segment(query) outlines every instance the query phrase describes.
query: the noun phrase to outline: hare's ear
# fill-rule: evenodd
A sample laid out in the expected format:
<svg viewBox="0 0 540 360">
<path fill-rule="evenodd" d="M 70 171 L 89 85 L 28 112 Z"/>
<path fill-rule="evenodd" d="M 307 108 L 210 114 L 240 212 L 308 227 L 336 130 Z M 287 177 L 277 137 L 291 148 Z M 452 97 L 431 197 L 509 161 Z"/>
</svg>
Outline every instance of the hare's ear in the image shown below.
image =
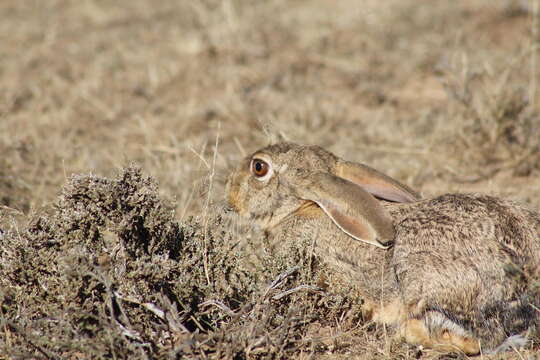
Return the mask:
<svg viewBox="0 0 540 360">
<path fill-rule="evenodd" d="M 365 165 L 341 160 L 337 162 L 336 171 L 336 175 L 352 182 L 361 187 L 371 194 L 382 199 L 397 202 L 413 202 L 422 198 L 420 195 L 407 186 L 376 170 Z"/>
<path fill-rule="evenodd" d="M 319 173 L 313 174 L 303 183 L 297 184 L 296 192 L 300 198 L 315 202 L 333 221 L 340 229 L 355 239 L 383 248 L 390 247 L 394 237 L 394 227 L 390 218 L 376 199 L 360 187 L 349 181 L 327 173 Z"/>
</svg>

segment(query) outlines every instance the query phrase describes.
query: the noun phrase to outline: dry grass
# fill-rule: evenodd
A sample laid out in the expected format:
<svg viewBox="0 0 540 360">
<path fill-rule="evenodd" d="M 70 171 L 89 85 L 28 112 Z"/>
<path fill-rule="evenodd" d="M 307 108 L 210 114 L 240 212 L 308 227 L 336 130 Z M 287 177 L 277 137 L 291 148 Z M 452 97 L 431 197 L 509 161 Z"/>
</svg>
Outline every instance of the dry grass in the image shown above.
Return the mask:
<svg viewBox="0 0 540 360">
<path fill-rule="evenodd" d="M 246 153 L 266 144 L 269 137 L 279 134 L 293 141 L 319 144 L 348 159 L 366 162 L 417 188 L 427 196 L 450 191 L 480 191 L 500 195 L 540 209 L 540 85 L 538 0 L 523 1 L 457 0 L 452 2 L 423 0 L 353 1 L 236 1 L 50 0 L 0 1 L 0 229 L 25 242 L 36 238 L 24 234 L 36 224 L 26 225 L 32 214 L 46 212 L 56 227 L 66 219 L 47 206 L 56 200 L 70 174 L 95 173 L 105 180 L 132 161 L 158 180 L 160 196 L 173 208 L 158 222 L 165 233 L 186 227 L 190 215 L 207 214 L 202 223 L 211 225 L 212 203 L 221 200 L 226 176 L 232 165 Z M 438 356 L 396 343 L 386 331 L 362 323 L 343 325 L 334 297 L 321 308 L 321 323 L 302 321 L 302 337 L 287 342 L 274 333 L 267 336 L 283 346 L 273 349 L 282 356 L 334 358 L 426 358 Z M 97 317 L 109 339 L 132 356 L 139 353 L 116 326 Z M 212 238 L 192 235 L 206 244 L 202 252 L 204 279 L 208 286 Z M 34 350 L 33 356 L 53 357 L 66 351 L 66 345 L 52 344 L 47 355 Z M 292 310 L 304 316 L 316 301 L 303 293 L 305 304 Z M 243 298 L 257 303 L 257 290 L 241 285 Z M 263 322 L 251 329 L 260 337 L 266 314 L 260 310 L 249 310 Z M 0 341 L 3 347 L 9 344 L 10 329 L 4 325 Z M 111 297 L 103 279 L 95 282 L 104 298 Z M 266 281 L 283 269 L 288 260 L 270 269 Z M 63 247 L 83 238 L 61 235 Z M 219 341 L 231 342 L 225 330 L 214 334 Z M 507 355 L 518 359 L 535 355 L 526 351 Z M 51 303 L 51 311 L 61 315 L 65 309 Z M 213 312 L 209 324 L 219 324 L 219 315 Z M 252 344 L 241 336 L 234 346 Z M 85 263 L 82 270 L 92 272 L 94 265 Z M 92 230 L 101 239 L 105 230 Z M 271 310 L 283 315 L 284 306 Z M 247 323 L 231 322 L 230 329 Z M 181 271 L 169 264 L 169 272 Z M 241 238 L 239 231 L 228 236 Z M 253 352 L 246 357 L 263 357 Z M 298 284 L 309 282 L 300 276 Z"/>
</svg>

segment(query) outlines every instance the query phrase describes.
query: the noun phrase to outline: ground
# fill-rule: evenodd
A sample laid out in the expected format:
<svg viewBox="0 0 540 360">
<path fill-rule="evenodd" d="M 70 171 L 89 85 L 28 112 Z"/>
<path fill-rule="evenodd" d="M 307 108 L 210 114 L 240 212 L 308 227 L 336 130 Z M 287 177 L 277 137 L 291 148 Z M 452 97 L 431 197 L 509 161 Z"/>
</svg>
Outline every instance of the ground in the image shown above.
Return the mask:
<svg viewBox="0 0 540 360">
<path fill-rule="evenodd" d="M 425 0 L 351 1 L 297 0 L 245 1 L 42 0 L 12 1 L 0 2 L 0 238 L 2 245 L 2 310 L 0 346 L 11 351 L 7 357 L 84 358 L 86 352 L 98 357 L 190 356 L 328 358 L 426 358 L 440 356 L 394 341 L 387 332 L 354 316 L 355 301 L 337 293 L 329 297 L 308 291 L 295 296 L 306 303 L 293 307 L 294 301 L 270 302 L 267 284 L 305 255 L 297 248 L 296 258 L 272 259 L 266 274 L 256 275 L 232 263 L 230 273 L 214 269 L 228 250 L 241 257 L 241 250 L 224 248 L 226 239 L 245 235 L 244 231 L 233 232 L 218 211 L 228 173 L 240 158 L 280 136 L 296 142 L 322 145 L 345 159 L 367 163 L 410 185 L 427 197 L 451 191 L 480 191 L 514 200 L 534 209 L 540 209 L 540 33 L 538 1 L 457 0 L 452 2 Z M 243 315 L 228 317 L 217 311 L 203 312 L 197 301 L 219 300 L 211 296 L 218 293 L 229 309 Z M 164 320 L 144 310 L 145 301 L 184 315 L 175 320 Z M 198 278 L 184 280 L 189 292 L 174 281 L 197 263 L 204 265 Z M 122 283 L 143 282 L 139 299 L 124 288 L 124 311 L 120 294 Z M 316 284 L 313 274 L 299 270 L 290 284 Z M 276 323 L 269 316 L 290 314 L 305 320 Z M 518 358 L 535 357 L 531 348 L 504 356 Z M 63 289 L 73 285 L 73 303 L 59 297 Z M 232 275 L 239 288 L 231 289 L 217 281 Z M 164 294 L 163 283 L 179 302 L 173 306 Z M 255 307 L 248 309 L 230 304 L 241 300 Z M 43 321 L 54 318 L 55 327 L 67 324 L 63 332 Z M 123 259 L 123 272 L 108 264 Z M 196 254 L 188 265 L 181 251 Z M 177 237 L 185 239 L 180 247 L 173 244 Z M 308 267 L 320 272 L 315 260 Z M 183 311 L 173 307 L 188 302 Z M 86 326 L 75 326 L 84 317 Z M 283 340 L 283 332 L 295 341 Z"/>
</svg>

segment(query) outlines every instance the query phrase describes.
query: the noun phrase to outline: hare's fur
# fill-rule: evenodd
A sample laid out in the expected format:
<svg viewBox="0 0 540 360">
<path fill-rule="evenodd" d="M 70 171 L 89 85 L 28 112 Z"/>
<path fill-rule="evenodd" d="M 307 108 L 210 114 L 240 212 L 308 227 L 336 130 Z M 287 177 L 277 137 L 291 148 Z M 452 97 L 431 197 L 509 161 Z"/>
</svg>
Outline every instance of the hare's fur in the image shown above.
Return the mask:
<svg viewBox="0 0 540 360">
<path fill-rule="evenodd" d="M 353 216 L 369 218 L 370 213 L 388 215 L 393 225 L 393 246 L 386 249 L 358 240 L 342 231 L 315 201 L 305 200 L 313 193 L 321 193 L 313 182 L 321 172 L 340 176 L 345 166 L 353 166 L 321 148 L 282 143 L 260 150 L 242 162 L 229 179 L 228 202 L 240 214 L 252 218 L 268 233 L 274 244 L 305 237 L 313 238 L 317 255 L 356 286 L 365 300 L 363 314 L 375 321 L 395 326 L 407 342 L 448 351 L 456 350 L 471 354 L 505 349 L 505 341 L 514 344 L 524 344 L 522 334 L 539 322 L 539 315 L 534 306 L 540 305 L 540 299 L 529 298 L 527 279 L 522 274 L 538 276 L 540 267 L 540 214 L 499 198 L 475 194 L 449 194 L 421 201 L 412 190 L 381 174 L 367 175 L 358 184 L 389 183 L 390 190 L 376 190 L 378 197 L 394 197 L 408 202 L 377 201 L 383 210 L 363 209 L 345 211 Z M 272 163 L 274 173 L 269 181 L 263 182 L 253 178 L 249 166 L 253 156 L 263 157 Z M 336 190 L 329 197 L 351 197 Z M 359 219 L 358 227 L 369 226 L 369 220 Z"/>
</svg>

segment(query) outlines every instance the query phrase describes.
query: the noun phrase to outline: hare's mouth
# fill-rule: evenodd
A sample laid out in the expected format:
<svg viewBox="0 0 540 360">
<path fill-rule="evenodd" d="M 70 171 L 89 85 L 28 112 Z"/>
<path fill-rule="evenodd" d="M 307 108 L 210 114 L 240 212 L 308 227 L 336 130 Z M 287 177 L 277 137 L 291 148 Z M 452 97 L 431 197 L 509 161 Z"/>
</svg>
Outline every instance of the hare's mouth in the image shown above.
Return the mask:
<svg viewBox="0 0 540 360">
<path fill-rule="evenodd" d="M 222 209 L 223 213 L 227 214 L 228 215 L 232 213 L 237 213 L 237 211 L 232 205 L 225 203 L 224 205 L 223 203 Z"/>
<path fill-rule="evenodd" d="M 229 214 L 234 213 L 240 216 L 247 216 L 247 211 L 246 213 L 245 209 L 240 208 L 238 205 L 233 203 L 227 202 L 222 208 L 224 213 Z"/>
</svg>

